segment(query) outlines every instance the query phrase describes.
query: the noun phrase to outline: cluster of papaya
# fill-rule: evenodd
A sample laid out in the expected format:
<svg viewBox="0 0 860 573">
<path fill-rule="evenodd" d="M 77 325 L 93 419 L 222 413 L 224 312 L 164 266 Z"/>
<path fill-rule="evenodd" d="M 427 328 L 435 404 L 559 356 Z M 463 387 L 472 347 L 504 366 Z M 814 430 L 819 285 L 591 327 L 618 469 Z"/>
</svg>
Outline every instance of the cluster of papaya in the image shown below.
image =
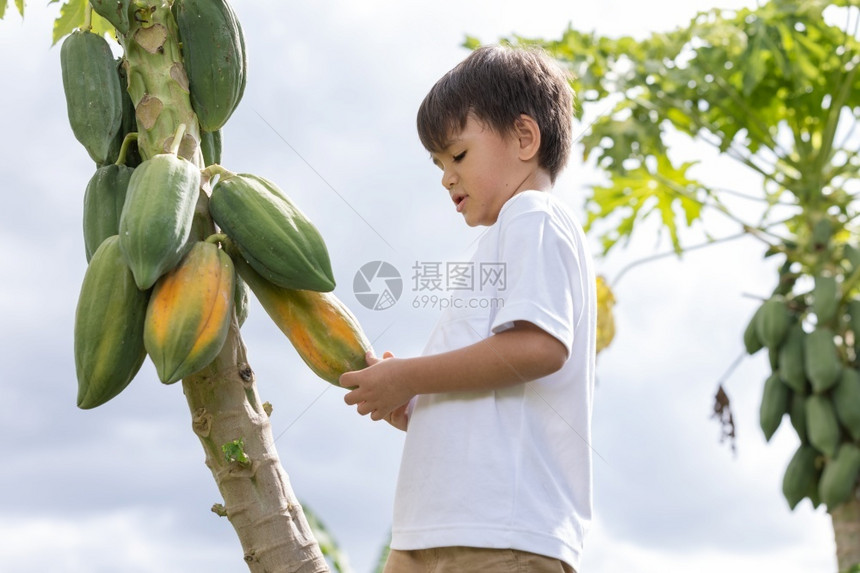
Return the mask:
<svg viewBox="0 0 860 573">
<path fill-rule="evenodd" d="M 849 243 L 838 245 L 838 264 L 821 268 L 813 277 L 806 292 L 794 294 L 799 276 L 788 263 L 782 268 L 780 285 L 770 299 L 764 301 L 754 314 L 743 335 L 744 346 L 750 355 L 766 348 L 772 372 L 765 382 L 760 409 L 760 425 L 767 441 L 776 432 L 786 413 L 800 440 L 800 444 L 785 470 L 783 481 L 783 493 L 792 509 L 807 496 L 815 506 L 824 503 L 830 510 L 853 498 L 860 478 L 860 373 L 858 359 L 860 352 L 860 300 L 855 291 L 856 278 L 860 276 L 860 252 Z"/>
<path fill-rule="evenodd" d="M 182 122 L 173 134 L 169 150 L 151 155 L 135 147 L 138 114 L 129 96 L 128 60 L 116 61 L 105 38 L 86 30 L 75 31 L 62 43 L 61 62 L 69 119 L 74 134 L 98 166 L 85 191 L 83 223 L 87 266 L 76 311 L 74 338 L 79 407 L 86 409 L 102 405 L 126 388 L 149 355 L 162 382 L 171 384 L 206 367 L 219 355 L 234 319 L 239 328 L 247 317 L 248 286 L 314 372 L 335 385 L 341 373 L 366 366 L 365 355 L 371 347 L 352 313 L 331 293 L 335 285 L 327 248 L 317 229 L 276 184 L 255 175 L 232 173 L 220 167 L 220 130 L 237 106 L 245 87 L 244 39 L 238 21 L 226 0 L 175 0 L 170 8 L 182 43 L 182 55 L 188 78 L 190 102 L 199 125 L 200 162 L 196 146 L 188 158 L 180 150 L 188 127 Z M 91 0 L 92 8 L 116 26 L 118 36 L 132 29 L 142 5 L 126 0 Z M 202 223 L 198 205 L 208 205 Z M 206 180 L 218 180 L 214 185 L 201 185 Z"/>
</svg>

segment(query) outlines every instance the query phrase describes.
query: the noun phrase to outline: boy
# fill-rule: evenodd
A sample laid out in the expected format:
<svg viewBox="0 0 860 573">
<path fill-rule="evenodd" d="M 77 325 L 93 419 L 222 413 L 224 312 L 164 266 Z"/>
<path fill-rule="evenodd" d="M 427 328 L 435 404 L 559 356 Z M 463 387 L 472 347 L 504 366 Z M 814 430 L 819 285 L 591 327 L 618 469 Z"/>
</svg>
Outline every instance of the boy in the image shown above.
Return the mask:
<svg viewBox="0 0 860 573">
<path fill-rule="evenodd" d="M 572 95 L 564 73 L 544 54 L 535 50 L 487 47 L 475 51 L 436 83 L 418 110 L 418 136 L 443 174 L 442 183 L 468 226 L 488 226 L 476 249 L 472 263 L 503 265 L 504 279 L 491 287 L 490 298 L 504 303 L 484 306 L 459 297 L 441 316 L 421 357 L 399 359 L 386 352 L 382 361 L 369 356 L 370 367 L 342 375 L 340 385 L 351 389 L 344 400 L 375 420 L 385 419 L 407 432 L 396 493 L 391 548 L 385 573 L 569 572 L 579 568 L 583 541 L 592 513 L 590 433 L 595 351 L 595 279 L 581 227 L 550 191 L 570 152 Z"/>
</svg>

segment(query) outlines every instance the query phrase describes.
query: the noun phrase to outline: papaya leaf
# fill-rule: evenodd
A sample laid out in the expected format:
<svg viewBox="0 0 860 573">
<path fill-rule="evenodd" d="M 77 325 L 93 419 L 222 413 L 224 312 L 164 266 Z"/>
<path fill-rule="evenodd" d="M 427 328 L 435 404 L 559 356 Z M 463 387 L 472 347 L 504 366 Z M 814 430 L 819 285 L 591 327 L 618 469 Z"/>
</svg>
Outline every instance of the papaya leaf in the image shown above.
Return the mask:
<svg viewBox="0 0 860 573">
<path fill-rule="evenodd" d="M 15 3 L 19 13 L 23 18 L 24 15 L 25 4 L 24 0 L 15 0 Z"/>
<path fill-rule="evenodd" d="M 88 4 L 88 0 L 68 0 L 60 7 L 60 14 L 54 22 L 52 47 L 61 39 L 83 25 L 85 20 L 85 10 Z"/>
<path fill-rule="evenodd" d="M 3 19 L 6 9 L 7 4 L 7 0 L 0 0 L 0 19 Z"/>
</svg>

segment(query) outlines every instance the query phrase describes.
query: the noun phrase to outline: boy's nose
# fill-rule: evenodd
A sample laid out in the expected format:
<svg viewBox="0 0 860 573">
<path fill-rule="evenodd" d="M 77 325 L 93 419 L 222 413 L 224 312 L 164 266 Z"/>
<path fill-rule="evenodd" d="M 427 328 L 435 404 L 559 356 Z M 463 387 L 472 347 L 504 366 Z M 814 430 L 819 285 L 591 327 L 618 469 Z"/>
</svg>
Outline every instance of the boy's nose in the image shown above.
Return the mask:
<svg viewBox="0 0 860 573">
<path fill-rule="evenodd" d="M 453 173 L 447 170 L 443 172 L 442 180 L 441 182 L 443 187 L 449 190 L 454 186 L 455 182 L 455 178 Z"/>
</svg>

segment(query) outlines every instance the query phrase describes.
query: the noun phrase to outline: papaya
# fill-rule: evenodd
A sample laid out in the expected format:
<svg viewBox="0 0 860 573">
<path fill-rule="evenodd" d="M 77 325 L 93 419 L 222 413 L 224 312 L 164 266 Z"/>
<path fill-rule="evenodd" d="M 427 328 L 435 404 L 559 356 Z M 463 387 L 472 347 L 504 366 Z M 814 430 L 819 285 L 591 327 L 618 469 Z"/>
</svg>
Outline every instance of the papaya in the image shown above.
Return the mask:
<svg viewBox="0 0 860 573">
<path fill-rule="evenodd" d="M 144 328 L 144 343 L 161 381 L 170 384 L 198 371 L 214 360 L 224 345 L 232 318 L 235 283 L 235 270 L 231 259 L 215 243 L 197 242 L 179 264 L 156 282 L 146 312 Z"/>
<path fill-rule="evenodd" d="M 827 275 L 816 275 L 814 278 L 814 287 L 812 293 L 812 302 L 811 307 L 817 318 L 817 325 L 823 325 L 831 321 L 834 317 L 838 308 L 840 299 L 837 281 L 835 277 Z"/>
<path fill-rule="evenodd" d="M 95 12 L 104 18 L 114 26 L 120 34 L 124 35 L 128 33 L 129 29 L 129 10 L 130 0 L 89 0 L 93 10 Z"/>
<path fill-rule="evenodd" d="M 112 399 L 128 386 L 139 370 L 146 356 L 143 340 L 143 327 L 149 293 L 138 289 L 120 251 L 118 237 L 114 235 L 102 242 L 94 254 L 85 273 L 76 310 L 74 329 L 74 355 L 78 385 L 77 406 L 83 409 L 94 408 Z"/>
<path fill-rule="evenodd" d="M 211 132 L 201 131 L 200 136 L 200 146 L 205 166 L 216 164 L 220 164 L 221 160 L 221 151 L 222 147 L 221 136 L 221 130 Z"/>
<path fill-rule="evenodd" d="M 806 412 L 805 406 L 806 396 L 798 393 L 792 393 L 789 409 L 789 415 L 790 421 L 798 436 L 801 443 L 808 443 Z"/>
<path fill-rule="evenodd" d="M 83 225 L 86 256 L 89 263 L 96 250 L 106 238 L 119 234 L 119 221 L 133 169 L 124 165 L 110 164 L 103 167 L 98 168 L 88 183 L 84 196 Z"/>
<path fill-rule="evenodd" d="M 831 511 L 836 507 L 851 499 L 857 484 L 857 479 L 860 474 L 860 448 L 852 443 L 846 442 L 841 445 L 835 457 L 827 461 L 823 469 L 819 483 L 819 492 L 821 500 Z"/>
<path fill-rule="evenodd" d="M 833 457 L 836 453 L 840 440 L 840 430 L 835 410 L 832 402 L 826 395 L 814 394 L 807 398 L 805 402 L 807 426 L 807 436 L 810 444 L 829 457 Z"/>
<path fill-rule="evenodd" d="M 774 373 L 765 381 L 763 394 L 760 409 L 760 426 L 768 442 L 779 426 L 785 413 L 788 412 L 791 396 L 790 390 L 781 380 L 778 373 Z"/>
<path fill-rule="evenodd" d="M 807 385 L 803 359 L 803 342 L 805 335 L 799 322 L 790 327 L 785 340 L 779 348 L 778 353 L 777 365 L 781 378 L 785 384 L 795 392 L 803 394 L 807 392 Z"/>
<path fill-rule="evenodd" d="M 210 132 L 215 132 L 225 124 L 240 102 L 246 85 L 247 63 L 243 33 L 239 21 L 227 0 L 175 0 L 172 9 L 178 28 L 189 86 L 191 105 L 197 115 L 201 129 Z"/>
<path fill-rule="evenodd" d="M 232 258 L 240 276 L 244 279 L 269 316 L 290 341 L 301 358 L 317 376 L 339 387 L 339 378 L 345 372 L 362 369 L 367 366 L 366 355 L 372 348 L 357 320 L 347 307 L 331 292 L 288 289 L 274 285 L 258 273 L 237 252 Z"/>
<path fill-rule="evenodd" d="M 122 126 L 122 92 L 114 58 L 107 42 L 102 36 L 88 31 L 75 30 L 63 41 L 60 54 L 63 83 L 69 121 L 75 137 L 85 148 L 92 159 L 99 165 L 108 163 L 112 145 Z"/>
<path fill-rule="evenodd" d="M 757 332 L 757 324 L 762 307 L 760 305 L 748 323 L 743 334 L 743 341 L 746 352 L 751 356 L 763 348 L 763 344 L 759 338 Z"/>
<path fill-rule="evenodd" d="M 130 179 L 126 198 L 120 218 L 120 245 L 126 260 L 132 270 L 138 287 L 143 290 L 150 289 L 157 279 L 176 265 L 192 245 L 188 240 L 194 218 L 194 211 L 199 195 L 200 171 L 194 164 L 171 153 L 156 154 L 135 169 Z"/>
<path fill-rule="evenodd" d="M 860 350 L 860 299 L 854 299 L 848 302 L 848 312 L 849 326 L 854 336 L 854 345 L 856 349 Z"/>
<path fill-rule="evenodd" d="M 842 365 L 838 353 L 833 333 L 829 328 L 820 327 L 804 337 L 804 366 L 807 379 L 810 381 L 813 391 L 819 393 L 827 391 L 838 382 L 842 369 Z"/>
<path fill-rule="evenodd" d="M 136 140 L 130 142 L 127 147 L 125 156 L 120 160 L 120 152 L 124 141 L 127 135 L 137 131 L 137 120 L 134 105 L 128 90 L 128 84 L 126 66 L 123 58 L 118 58 L 117 67 L 122 95 L 122 118 L 121 127 L 114 139 L 109 150 L 108 163 L 114 163 L 118 162 L 134 168 L 142 162 Z"/>
<path fill-rule="evenodd" d="M 853 245 L 846 242 L 843 247 L 843 259 L 847 260 L 850 265 L 850 269 L 852 272 L 859 268 L 860 268 L 860 249 Z"/>
<path fill-rule="evenodd" d="M 333 291 L 335 285 L 328 250 L 318 230 L 288 197 L 273 183 L 261 177 L 248 174 L 225 174 L 219 178 L 212 191 L 209 208 L 214 221 L 233 242 L 245 260 L 259 273 L 271 282 L 284 288 L 325 292 Z"/>
<path fill-rule="evenodd" d="M 812 226 L 812 231 L 811 235 L 812 243 L 812 248 L 816 251 L 826 250 L 834 233 L 834 224 L 832 220 L 826 216 L 817 220 Z"/>
<path fill-rule="evenodd" d="M 236 281 L 234 299 L 234 306 L 238 324 L 241 328 L 247 318 L 249 309 L 250 298 L 249 293 L 249 289 L 245 281 L 236 273 Z"/>
<path fill-rule="evenodd" d="M 813 447 L 801 444 L 794 454 L 785 470 L 782 487 L 784 496 L 792 510 L 806 495 L 817 476 L 818 471 L 816 465 L 816 461 L 819 455 Z"/>
<path fill-rule="evenodd" d="M 833 392 L 833 399 L 838 420 L 854 440 L 860 440 L 860 372 L 852 368 L 844 368 L 840 380 Z"/>
<path fill-rule="evenodd" d="M 768 348 L 776 350 L 784 339 L 791 322 L 791 315 L 784 301 L 779 297 L 773 297 L 764 302 L 760 310 L 760 313 L 756 321 L 756 334 L 763 345 Z"/>
</svg>

